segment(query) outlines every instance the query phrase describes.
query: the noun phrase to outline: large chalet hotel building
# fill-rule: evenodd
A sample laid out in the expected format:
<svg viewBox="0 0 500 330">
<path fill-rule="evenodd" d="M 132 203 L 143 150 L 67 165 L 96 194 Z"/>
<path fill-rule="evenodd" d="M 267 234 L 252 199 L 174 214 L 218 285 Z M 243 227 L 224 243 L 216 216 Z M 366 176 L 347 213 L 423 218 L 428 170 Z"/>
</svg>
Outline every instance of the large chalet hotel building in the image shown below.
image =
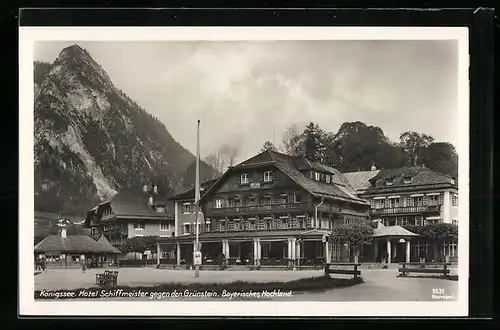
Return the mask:
<svg viewBox="0 0 500 330">
<path fill-rule="evenodd" d="M 422 239 L 403 227 L 410 225 L 422 226 L 433 222 L 457 223 L 458 189 L 454 179 L 422 167 L 415 167 L 392 170 L 378 170 L 373 167 L 371 171 L 341 173 L 334 168 L 310 161 L 302 157 L 293 157 L 273 151 L 265 151 L 227 170 L 219 179 L 206 182 L 201 185 L 199 225 L 199 240 L 202 244 L 203 264 L 215 263 L 222 253 L 230 265 L 262 266 L 267 265 L 302 266 L 323 264 L 327 258 L 333 261 L 343 261 L 352 260 L 354 251 L 346 244 L 341 244 L 328 239 L 334 226 L 341 224 L 378 222 L 378 226 L 373 233 L 373 243 L 361 249 L 360 262 L 379 262 L 384 252 L 388 253 L 389 262 L 416 260 L 425 252 L 428 259 L 436 260 L 444 255 L 454 257 L 457 253 L 457 240 L 441 242 L 437 245 Z M 195 239 L 194 189 L 169 199 L 174 202 L 174 234 L 170 237 L 160 238 L 158 242 L 158 264 L 191 265 Z"/>
</svg>

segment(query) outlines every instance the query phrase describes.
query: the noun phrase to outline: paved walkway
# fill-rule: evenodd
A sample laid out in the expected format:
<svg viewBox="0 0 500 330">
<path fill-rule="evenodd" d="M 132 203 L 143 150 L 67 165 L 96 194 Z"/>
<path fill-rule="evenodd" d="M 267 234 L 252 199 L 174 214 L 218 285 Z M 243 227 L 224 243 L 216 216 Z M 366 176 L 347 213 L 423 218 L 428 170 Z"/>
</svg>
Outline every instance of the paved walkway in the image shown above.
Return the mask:
<svg viewBox="0 0 500 330">
<path fill-rule="evenodd" d="M 443 299 L 446 295 L 450 301 L 458 300 L 458 281 L 445 280 L 436 278 L 415 277 L 401 278 L 397 277 L 398 272 L 394 269 L 387 270 L 362 270 L 362 274 L 364 283 L 360 285 L 318 292 L 296 293 L 292 297 L 276 298 L 272 300 L 289 301 L 362 301 L 366 302 L 375 301 L 433 301 Z M 433 296 L 433 289 L 440 289 L 444 290 L 444 294 L 439 294 L 439 298 Z"/>
<path fill-rule="evenodd" d="M 268 298 L 262 298 L 258 300 L 291 301 L 426 301 L 440 300 L 432 298 L 433 289 L 445 290 L 440 296 L 446 296 L 451 300 L 456 300 L 458 296 L 458 281 L 454 281 L 432 278 L 397 278 L 397 270 L 363 269 L 362 274 L 365 283 L 356 286 L 316 292 L 295 293 L 290 297 Z M 290 281 L 302 278 L 318 276 L 322 274 L 320 270 L 300 271 L 200 271 L 200 278 L 194 278 L 194 271 L 156 269 L 152 268 L 121 268 L 118 279 L 119 285 L 138 286 L 151 286 L 162 283 L 174 282 L 181 283 L 192 283 L 196 282 L 209 283 L 227 283 L 237 281 L 261 282 L 284 281 Z M 95 287 L 95 274 L 103 270 L 89 270 L 84 273 L 79 270 L 72 269 L 68 270 L 54 269 L 41 273 L 35 277 L 35 290 L 52 290 L 86 288 Z M 186 300 L 200 300 L 200 298 L 180 298 Z M 122 298 L 112 298 L 106 300 L 125 300 Z M 179 298 L 165 298 L 161 300 L 170 300 Z M 138 300 L 130 298 L 126 300 Z"/>
</svg>

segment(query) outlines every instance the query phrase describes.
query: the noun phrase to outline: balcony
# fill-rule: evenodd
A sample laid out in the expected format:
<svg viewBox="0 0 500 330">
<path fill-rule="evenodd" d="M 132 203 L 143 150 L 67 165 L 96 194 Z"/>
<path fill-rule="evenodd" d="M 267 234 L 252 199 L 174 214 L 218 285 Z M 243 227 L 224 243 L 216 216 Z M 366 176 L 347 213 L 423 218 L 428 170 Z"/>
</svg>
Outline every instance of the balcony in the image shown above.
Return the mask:
<svg viewBox="0 0 500 330">
<path fill-rule="evenodd" d="M 213 215 L 230 214 L 250 215 L 254 214 L 273 213 L 287 212 L 297 210 L 305 211 L 309 206 L 307 202 L 301 202 L 299 203 L 293 203 L 271 204 L 262 204 L 243 206 L 239 206 L 220 208 L 211 208 L 209 213 Z"/>
<path fill-rule="evenodd" d="M 429 213 L 436 212 L 440 212 L 440 205 L 429 205 L 427 206 L 419 206 L 399 207 L 387 208 L 373 209 L 369 210 L 371 215 L 395 215 L 410 214 Z"/>
</svg>

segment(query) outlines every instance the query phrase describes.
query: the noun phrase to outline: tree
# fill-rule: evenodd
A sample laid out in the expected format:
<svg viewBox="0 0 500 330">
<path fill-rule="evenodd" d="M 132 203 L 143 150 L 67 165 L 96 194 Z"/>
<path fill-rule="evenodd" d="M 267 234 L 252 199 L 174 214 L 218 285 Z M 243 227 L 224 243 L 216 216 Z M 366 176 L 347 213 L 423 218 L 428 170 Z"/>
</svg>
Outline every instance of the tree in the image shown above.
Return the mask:
<svg viewBox="0 0 500 330">
<path fill-rule="evenodd" d="M 325 155 L 326 147 L 327 149 L 325 138 L 327 135 L 325 131 L 319 127 L 319 125 L 312 122 L 307 125 L 303 133 L 304 152 L 306 158 L 312 161 L 319 162 L 323 162 Z"/>
<path fill-rule="evenodd" d="M 296 125 L 293 125 L 285 129 L 282 139 L 282 152 L 288 155 L 293 156 L 298 156 L 303 155 L 303 147 L 304 149 L 303 141 L 303 137 Z"/>
<path fill-rule="evenodd" d="M 228 167 L 233 166 L 237 157 L 239 156 L 240 150 L 240 145 L 232 145 L 224 144 L 218 149 L 212 152 L 207 156 L 205 157 L 204 161 L 213 168 L 219 173 L 224 173 Z"/>
<path fill-rule="evenodd" d="M 391 143 L 382 130 L 376 126 L 369 126 L 364 123 L 358 121 L 356 122 L 347 122 L 341 125 L 337 133 L 330 140 L 326 139 L 327 151 L 326 149 L 325 163 L 338 169 L 345 172 L 349 172 L 363 170 L 369 170 L 373 164 L 379 168 L 396 168 L 404 165 L 404 152 L 399 146 Z"/>
<path fill-rule="evenodd" d="M 360 223 L 362 224 L 355 223 L 353 224 L 342 224 L 334 227 L 331 234 L 331 238 L 334 242 L 338 242 L 342 244 L 346 243 L 355 248 L 355 262 L 358 262 L 359 248 L 364 244 L 368 244 L 372 242 L 373 238 L 372 236 L 373 232 L 373 228 L 368 224 Z"/>
<path fill-rule="evenodd" d="M 261 152 L 268 151 L 268 150 L 273 151 L 277 151 L 277 150 L 273 143 L 269 141 L 266 141 L 262 147 L 261 150 Z"/>
<path fill-rule="evenodd" d="M 137 237 L 128 238 L 121 247 L 121 251 L 125 253 L 139 253 L 143 254 L 147 250 L 156 251 L 156 242 L 159 236 L 135 236 Z"/>
<path fill-rule="evenodd" d="M 452 176 L 456 178 L 458 177 L 458 156 L 455 148 L 451 143 L 443 142 L 435 142 L 426 147 L 421 150 L 420 156 L 419 163 L 424 164 L 429 168 L 438 172 Z"/>
<path fill-rule="evenodd" d="M 434 138 L 428 135 L 410 131 L 406 131 L 400 135 L 400 145 L 404 150 L 408 158 L 408 165 L 413 166 L 417 166 L 421 152 L 432 143 L 434 142 Z"/>
</svg>

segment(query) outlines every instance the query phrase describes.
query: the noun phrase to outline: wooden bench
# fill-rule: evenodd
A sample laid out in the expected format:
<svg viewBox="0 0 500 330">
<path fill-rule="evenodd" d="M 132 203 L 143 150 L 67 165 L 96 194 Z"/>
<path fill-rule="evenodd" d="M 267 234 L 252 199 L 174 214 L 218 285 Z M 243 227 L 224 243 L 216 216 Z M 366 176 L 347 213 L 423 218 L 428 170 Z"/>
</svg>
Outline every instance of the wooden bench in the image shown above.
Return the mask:
<svg viewBox="0 0 500 330">
<path fill-rule="evenodd" d="M 450 267 L 451 263 L 422 263 L 414 262 L 412 263 L 399 263 L 398 273 L 400 273 L 397 277 L 403 277 L 408 276 L 409 273 L 434 274 L 439 274 L 444 277 L 449 276 L 450 272 L 449 265 Z M 430 268 L 427 266 L 433 266 Z"/>
<path fill-rule="evenodd" d="M 361 271 L 357 268 L 361 265 L 358 263 L 330 263 L 325 265 L 325 276 L 330 276 L 330 274 L 334 274 L 353 275 L 354 280 L 355 279 L 361 275 Z M 349 267 L 353 269 L 337 268 L 340 267 Z"/>
<path fill-rule="evenodd" d="M 100 274 L 96 274 L 96 284 L 100 286 L 104 286 L 109 287 L 107 286 L 116 287 L 117 283 L 118 271 L 109 271 L 107 270 L 103 272 L 105 273 Z"/>
</svg>

